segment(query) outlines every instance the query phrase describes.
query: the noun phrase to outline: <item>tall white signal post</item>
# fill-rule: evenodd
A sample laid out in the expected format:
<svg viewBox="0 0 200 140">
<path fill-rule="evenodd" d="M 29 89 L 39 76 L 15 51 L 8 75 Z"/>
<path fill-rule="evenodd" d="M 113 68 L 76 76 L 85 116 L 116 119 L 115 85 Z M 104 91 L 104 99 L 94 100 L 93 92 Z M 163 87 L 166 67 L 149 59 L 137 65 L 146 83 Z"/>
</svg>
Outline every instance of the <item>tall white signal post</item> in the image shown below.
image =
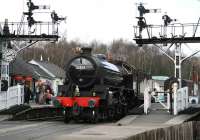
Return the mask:
<svg viewBox="0 0 200 140">
<path fill-rule="evenodd" d="M 27 3 L 28 11 L 23 13 L 21 20 L 22 21 L 18 23 L 14 22 L 8 22 L 7 18 L 4 23 L 0 23 L 0 58 L 1 67 L 0 90 L 2 91 L 6 91 L 9 85 L 9 62 L 13 60 L 19 51 L 28 47 L 40 41 L 57 41 L 59 37 L 58 32 L 58 26 L 61 21 L 65 20 L 65 18 L 61 17 L 59 17 L 55 11 L 51 12 L 48 13 L 51 14 L 51 18 L 50 22 L 48 22 L 36 21 L 33 16 L 35 11 L 43 9 L 44 10 L 49 10 L 49 6 L 41 5 L 36 5 L 31 1 L 33 0 L 28 0 Z M 28 45 L 26 46 L 17 46 L 15 49 L 12 43 L 15 42 L 20 42 L 18 41 L 28 43 Z M 26 17 L 27 22 L 23 22 L 25 17 Z M 1 26 L 2 24 L 3 26 L 2 28 Z"/>
<path fill-rule="evenodd" d="M 200 33 L 198 32 L 199 27 L 200 17 L 197 23 L 185 23 L 187 24 L 174 23 L 172 24 L 173 21 L 176 21 L 176 19 L 171 19 L 167 14 L 163 15 L 162 20 L 163 18 L 163 25 L 153 25 L 147 24 L 147 22 L 144 16 L 144 14 L 148 13 L 149 10 L 144 7 L 142 3 L 138 5 L 138 10 L 141 16 L 137 17 L 138 21 L 138 25 L 134 27 L 134 31 L 135 35 L 134 39 L 139 46 L 141 46 L 144 44 L 152 44 L 160 49 L 169 59 L 173 61 L 175 70 L 174 73 L 174 77 L 178 79 L 179 83 L 179 88 L 183 87 L 182 86 L 181 84 L 182 74 L 181 76 L 182 71 L 181 66 L 182 68 L 182 63 L 189 58 L 190 58 L 199 52 L 200 52 L 200 50 L 197 51 L 186 57 L 183 56 L 182 51 L 182 44 L 185 43 L 200 43 Z M 162 48 L 168 46 L 168 50 L 173 46 L 175 46 L 175 57 L 170 56 L 170 55 Z M 145 30 L 148 32 L 143 32 Z M 154 11 L 156 12 L 156 8 Z"/>
</svg>

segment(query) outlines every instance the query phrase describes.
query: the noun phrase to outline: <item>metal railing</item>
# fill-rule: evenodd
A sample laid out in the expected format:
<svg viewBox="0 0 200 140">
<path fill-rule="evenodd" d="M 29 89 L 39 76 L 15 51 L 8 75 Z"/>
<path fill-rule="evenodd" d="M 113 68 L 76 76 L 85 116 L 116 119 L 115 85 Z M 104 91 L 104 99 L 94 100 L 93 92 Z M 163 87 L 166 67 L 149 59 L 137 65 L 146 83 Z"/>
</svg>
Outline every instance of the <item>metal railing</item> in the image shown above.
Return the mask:
<svg viewBox="0 0 200 140">
<path fill-rule="evenodd" d="M 24 102 L 24 86 L 20 85 L 16 85 L 18 86 L 9 87 L 8 90 L 9 91 L 0 92 L 0 110 L 8 109 L 9 108 L 13 106 L 23 104 Z"/>
<path fill-rule="evenodd" d="M 175 23 L 167 26 L 161 25 L 147 25 L 147 26 L 144 30 L 143 28 L 142 37 L 145 38 L 162 38 L 181 37 L 200 37 L 200 32 L 199 23 L 184 23 L 186 24 L 179 23 Z M 134 34 L 135 38 L 138 38 L 140 35 L 139 29 L 140 30 L 139 26 L 133 26 L 134 30 Z"/>
<path fill-rule="evenodd" d="M 10 33 L 16 35 L 43 35 L 41 34 L 50 35 L 58 35 L 58 23 L 47 22 L 35 23 L 31 28 L 31 30 L 29 27 L 27 22 L 8 22 L 8 25 Z M 5 23 L 4 22 L 0 22 L 1 27 L 3 27 Z"/>
</svg>

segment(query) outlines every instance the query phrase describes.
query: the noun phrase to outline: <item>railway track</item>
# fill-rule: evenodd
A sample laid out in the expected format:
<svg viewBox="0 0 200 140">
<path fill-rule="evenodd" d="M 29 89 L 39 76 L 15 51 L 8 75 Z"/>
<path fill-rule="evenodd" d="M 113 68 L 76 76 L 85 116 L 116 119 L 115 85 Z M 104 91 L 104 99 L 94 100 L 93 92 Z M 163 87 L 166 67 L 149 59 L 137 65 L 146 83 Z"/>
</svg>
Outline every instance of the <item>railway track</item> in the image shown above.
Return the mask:
<svg viewBox="0 0 200 140">
<path fill-rule="evenodd" d="M 63 120 L 62 108 L 61 110 L 61 108 L 57 108 L 52 106 L 42 106 L 38 107 L 29 107 L 22 110 L 20 109 L 21 110 L 16 110 L 11 113 L 10 114 L 11 117 L 8 119 L 13 121 L 20 120 L 28 120 L 32 121 L 41 120 Z"/>
<path fill-rule="evenodd" d="M 0 122 L 0 139 L 5 140 L 49 140 L 54 140 L 59 139 L 60 136 L 70 134 L 74 132 L 78 132 L 84 129 L 97 126 L 98 125 L 84 124 L 76 124 L 72 123 L 68 124 L 64 124 L 63 122 L 57 121 L 46 121 L 42 122 L 32 121 L 2 121 L 4 122 Z"/>
<path fill-rule="evenodd" d="M 10 109 L 12 110 L 7 112 L 11 112 L 9 114 L 8 120 L 15 121 L 21 120 L 34 121 L 52 121 L 50 120 L 59 121 L 64 121 L 64 117 L 63 115 L 62 108 L 60 108 L 48 105 L 42 105 L 38 106 L 20 107 L 22 106 L 14 108 L 16 109 Z M 127 114 L 129 115 L 134 115 L 143 113 L 143 110 L 141 106 L 140 107 L 136 107 Z"/>
</svg>

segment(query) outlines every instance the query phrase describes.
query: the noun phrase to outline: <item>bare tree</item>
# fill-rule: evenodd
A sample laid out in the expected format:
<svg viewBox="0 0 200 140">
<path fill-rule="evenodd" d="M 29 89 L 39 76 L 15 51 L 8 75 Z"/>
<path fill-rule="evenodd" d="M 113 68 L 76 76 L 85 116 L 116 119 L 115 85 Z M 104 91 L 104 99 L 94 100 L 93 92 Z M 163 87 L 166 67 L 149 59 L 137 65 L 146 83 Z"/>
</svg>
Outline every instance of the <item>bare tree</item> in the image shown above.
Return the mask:
<svg viewBox="0 0 200 140">
<path fill-rule="evenodd" d="M 93 48 L 93 52 L 95 53 L 99 53 L 107 55 L 109 53 L 111 53 L 113 59 L 118 59 L 126 61 L 131 64 L 147 73 L 151 73 L 153 75 L 166 75 L 170 76 L 174 75 L 174 65 L 171 60 L 170 60 L 159 51 L 158 48 L 151 46 L 144 46 L 141 48 L 131 42 L 121 39 L 117 40 L 115 40 L 110 44 L 104 44 L 100 42 L 96 41 L 92 41 L 88 46 Z M 29 60 L 33 59 L 40 60 L 40 59 L 41 54 L 43 57 L 44 61 L 49 61 L 60 66 L 60 67 L 64 68 L 69 59 L 75 55 L 73 52 L 73 48 L 86 46 L 83 44 L 85 43 L 81 43 L 78 41 L 72 41 L 68 42 L 65 38 L 62 38 L 59 42 L 55 43 L 41 44 L 37 45 L 37 46 L 26 49 L 19 54 L 24 58 L 22 59 Z M 191 75 L 192 66 L 195 65 L 195 66 L 199 74 L 200 72 L 200 62 L 199 58 L 195 57 L 197 58 L 193 58 L 188 61 L 184 62 L 183 69 L 183 77 L 188 79 Z M 169 51 L 168 53 L 169 53 L 172 57 L 174 53 Z"/>
</svg>

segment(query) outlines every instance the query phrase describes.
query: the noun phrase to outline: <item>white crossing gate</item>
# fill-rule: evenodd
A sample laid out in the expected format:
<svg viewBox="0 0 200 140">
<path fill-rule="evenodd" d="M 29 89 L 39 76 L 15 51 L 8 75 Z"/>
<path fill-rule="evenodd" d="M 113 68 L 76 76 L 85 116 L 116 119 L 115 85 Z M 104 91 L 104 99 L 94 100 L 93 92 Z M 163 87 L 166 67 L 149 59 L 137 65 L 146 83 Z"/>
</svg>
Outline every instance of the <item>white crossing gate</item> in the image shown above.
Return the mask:
<svg viewBox="0 0 200 140">
<path fill-rule="evenodd" d="M 19 105 L 24 103 L 24 86 L 22 85 L 15 85 L 17 86 L 9 87 L 7 91 L 0 92 L 0 110 L 8 109 L 9 108 L 15 105 Z"/>
<path fill-rule="evenodd" d="M 189 100 L 188 91 L 188 87 L 185 87 L 181 88 L 174 92 L 174 115 L 177 115 L 179 112 L 184 110 L 188 108 L 189 106 Z"/>
<path fill-rule="evenodd" d="M 188 87 L 185 87 L 178 89 L 178 84 L 176 83 L 174 83 L 173 88 L 173 103 L 172 107 L 173 109 L 173 113 L 174 115 L 178 115 L 178 113 L 188 108 L 189 108 L 189 100 L 188 91 Z M 156 104 L 161 104 L 163 108 L 164 109 L 168 111 L 169 111 L 170 107 L 170 95 L 171 94 L 167 93 L 167 103 L 163 102 L 158 99 L 159 97 L 154 96 L 152 93 L 153 93 L 149 87 L 147 86 L 144 93 L 144 113 L 147 114 L 149 113 L 149 109 L 153 109 L 151 107 L 151 100 L 152 102 L 151 97 L 153 97 L 158 103 Z"/>
</svg>

